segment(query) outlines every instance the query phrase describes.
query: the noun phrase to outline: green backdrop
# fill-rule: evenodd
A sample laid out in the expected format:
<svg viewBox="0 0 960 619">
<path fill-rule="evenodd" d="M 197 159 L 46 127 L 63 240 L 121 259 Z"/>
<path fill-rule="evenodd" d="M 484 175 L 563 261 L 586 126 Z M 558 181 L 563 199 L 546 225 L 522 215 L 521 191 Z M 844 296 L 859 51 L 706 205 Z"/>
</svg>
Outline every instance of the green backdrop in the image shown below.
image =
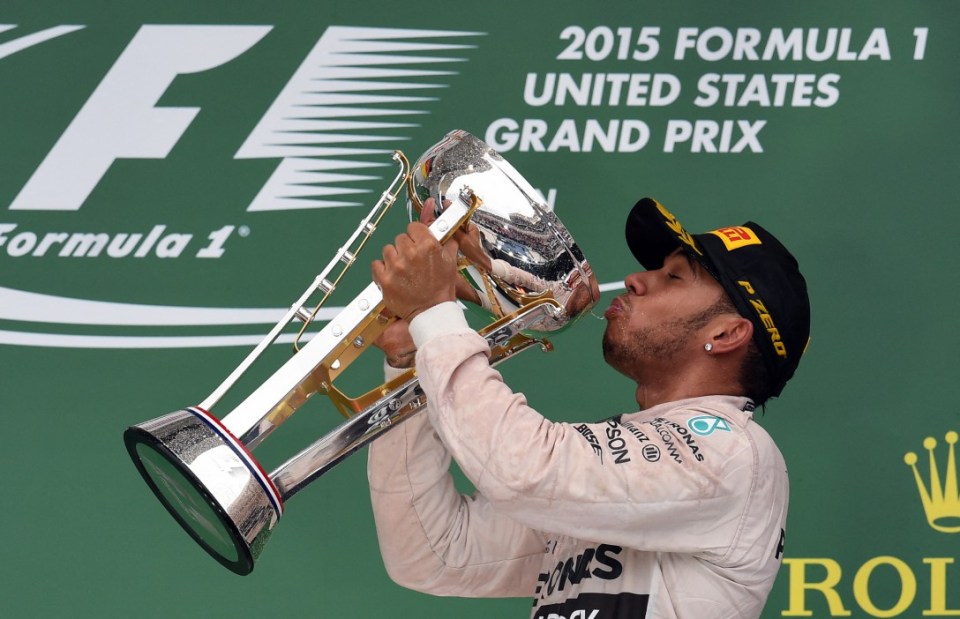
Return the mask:
<svg viewBox="0 0 960 619">
<path fill-rule="evenodd" d="M 125 427 L 200 401 L 219 383 L 327 262 L 392 177 L 388 152 L 400 147 L 413 159 L 452 128 L 465 128 L 497 147 L 552 202 L 605 285 L 604 308 L 634 263 L 621 239 L 624 214 L 639 196 L 655 196 L 695 232 L 757 219 L 796 253 L 809 283 L 813 309 L 812 342 L 796 377 L 760 420 L 781 446 L 792 475 L 786 559 L 763 616 L 960 617 L 956 468 L 946 436 L 960 429 L 956 391 L 960 352 L 956 258 L 960 175 L 957 129 L 960 7 L 954 2 L 564 2 L 399 4 L 373 0 L 245 2 L 6 2 L 0 5 L 0 348 L 4 497 L 0 511 L 0 615 L 6 617 L 527 616 L 530 600 L 446 600 L 405 591 L 389 581 L 380 562 L 365 481 L 365 453 L 355 455 L 295 497 L 251 576 L 237 577 L 203 554 L 151 497 L 127 457 L 120 437 Z M 501 366 L 509 381 L 553 420 L 593 420 L 634 407 L 632 386 L 600 362 L 601 321 L 588 318 L 556 339 L 554 353 L 529 352 Z M 330 403 L 313 400 L 256 452 L 269 470 L 338 423 Z M 369 388 L 379 376 L 379 361 L 363 359 L 343 378 L 348 389 Z M 332 303 L 344 305 L 369 276 L 363 259 Z M 291 353 L 279 343 L 265 360 L 267 374 Z M 405 217 L 400 206 L 388 216 L 388 229 L 400 230 Z M 933 437 L 936 485 L 924 443 Z M 919 483 L 903 458 L 916 452 Z"/>
</svg>

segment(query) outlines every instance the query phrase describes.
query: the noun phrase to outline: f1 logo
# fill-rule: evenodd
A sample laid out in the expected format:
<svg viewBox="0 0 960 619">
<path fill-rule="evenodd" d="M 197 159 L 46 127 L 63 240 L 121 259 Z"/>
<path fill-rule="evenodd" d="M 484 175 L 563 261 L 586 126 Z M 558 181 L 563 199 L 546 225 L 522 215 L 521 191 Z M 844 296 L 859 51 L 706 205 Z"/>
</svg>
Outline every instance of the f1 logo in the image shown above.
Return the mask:
<svg viewBox="0 0 960 619">
<path fill-rule="evenodd" d="M 418 126 L 407 122 L 383 122 L 388 117 L 424 113 L 428 110 L 397 106 L 396 102 L 424 102 L 436 99 L 422 96 L 422 90 L 444 88 L 437 75 L 455 75 L 455 71 L 436 71 L 424 67 L 424 63 L 456 63 L 466 59 L 449 51 L 472 46 L 431 40 L 483 35 L 476 32 L 329 26 L 236 153 L 235 159 L 278 159 L 282 160 L 247 210 L 254 211 L 361 206 L 355 195 L 366 191 L 347 183 L 377 180 L 379 176 L 354 171 L 384 164 L 355 159 L 354 155 L 388 155 L 390 151 L 363 144 L 385 140 L 384 130 L 402 130 Z M 117 159 L 165 159 L 199 113 L 199 107 L 157 107 L 158 101 L 179 75 L 202 72 L 224 65 L 250 49 L 272 30 L 272 26 L 192 25 L 143 25 L 9 207 L 13 210 L 78 211 Z M 0 57 L 77 28 L 64 26 L 0 45 Z M 428 58 L 418 52 L 443 49 L 444 53 Z M 398 83 L 398 73 L 410 79 Z M 416 97 L 403 93 L 417 89 Z M 389 134 L 399 140 L 410 136 Z"/>
<path fill-rule="evenodd" d="M 11 210 L 77 211 L 117 158 L 165 158 L 199 112 L 199 108 L 157 108 L 156 103 L 178 75 L 206 71 L 231 61 L 254 45 L 271 30 L 272 26 L 246 26 L 144 25 L 138 32 L 10 206 Z"/>
</svg>

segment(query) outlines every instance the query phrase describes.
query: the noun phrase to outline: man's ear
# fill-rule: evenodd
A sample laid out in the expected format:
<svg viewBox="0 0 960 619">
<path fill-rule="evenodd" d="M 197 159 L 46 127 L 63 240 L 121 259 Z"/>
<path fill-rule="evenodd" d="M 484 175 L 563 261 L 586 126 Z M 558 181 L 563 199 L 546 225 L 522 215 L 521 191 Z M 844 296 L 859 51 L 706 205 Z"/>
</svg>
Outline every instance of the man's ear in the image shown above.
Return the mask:
<svg viewBox="0 0 960 619">
<path fill-rule="evenodd" d="M 742 316 L 729 314 L 716 318 L 710 325 L 710 342 L 715 353 L 731 352 L 749 346 L 753 333 L 753 323 Z"/>
</svg>

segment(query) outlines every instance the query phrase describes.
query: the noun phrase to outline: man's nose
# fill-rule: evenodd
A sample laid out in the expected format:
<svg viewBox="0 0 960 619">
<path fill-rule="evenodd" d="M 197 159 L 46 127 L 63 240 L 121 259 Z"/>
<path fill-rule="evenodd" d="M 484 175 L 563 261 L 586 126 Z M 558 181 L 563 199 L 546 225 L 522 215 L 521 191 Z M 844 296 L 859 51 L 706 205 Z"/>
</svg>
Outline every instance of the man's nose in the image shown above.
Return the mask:
<svg viewBox="0 0 960 619">
<path fill-rule="evenodd" d="M 647 291 L 646 272 L 636 272 L 627 276 L 624 281 L 626 289 L 630 294 L 639 295 L 645 295 Z"/>
</svg>

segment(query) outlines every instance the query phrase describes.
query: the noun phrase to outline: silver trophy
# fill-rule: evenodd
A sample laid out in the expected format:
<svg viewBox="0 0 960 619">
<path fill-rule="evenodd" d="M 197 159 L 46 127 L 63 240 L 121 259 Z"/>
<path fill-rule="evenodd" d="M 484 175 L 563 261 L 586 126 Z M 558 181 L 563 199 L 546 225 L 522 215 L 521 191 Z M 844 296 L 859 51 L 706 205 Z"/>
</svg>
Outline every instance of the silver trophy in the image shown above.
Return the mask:
<svg viewBox="0 0 960 619">
<path fill-rule="evenodd" d="M 562 330 L 598 302 L 600 292 L 594 274 L 572 237 L 531 185 L 512 166 L 480 139 L 456 129 L 422 155 L 412 168 L 401 151 L 393 153 L 399 169 L 394 180 L 343 247 L 284 316 L 238 367 L 200 404 L 129 427 L 123 435 L 127 450 L 150 489 L 190 536 L 213 557 L 237 574 L 249 574 L 280 517 L 289 498 L 348 456 L 427 405 L 414 369 L 353 399 L 334 387 L 335 378 L 375 340 L 393 319 L 385 315 L 380 290 L 372 282 L 302 347 L 300 340 L 386 212 L 406 187 L 411 219 L 419 216 L 442 243 L 461 230 L 461 272 L 464 278 L 463 297 L 492 321 L 477 332 L 488 340 L 493 365 L 535 344 L 546 350 L 553 348 L 545 336 Z M 268 474 L 251 452 L 315 393 L 328 395 L 347 420 Z M 226 415 L 217 417 L 210 411 L 283 331 L 300 322 L 292 357 Z"/>
</svg>

